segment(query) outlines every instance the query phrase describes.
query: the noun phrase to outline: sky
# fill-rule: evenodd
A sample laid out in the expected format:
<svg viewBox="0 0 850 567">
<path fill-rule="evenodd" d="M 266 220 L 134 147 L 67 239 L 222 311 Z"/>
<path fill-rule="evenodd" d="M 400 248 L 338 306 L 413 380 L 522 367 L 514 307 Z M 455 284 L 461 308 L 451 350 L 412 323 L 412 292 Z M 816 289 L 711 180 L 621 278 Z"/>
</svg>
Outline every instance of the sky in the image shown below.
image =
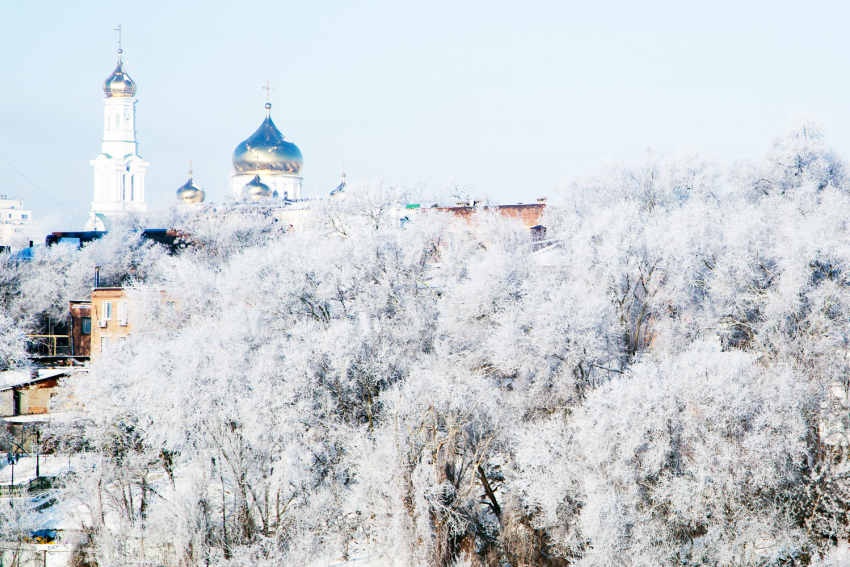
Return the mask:
<svg viewBox="0 0 850 567">
<path fill-rule="evenodd" d="M 550 196 L 570 175 L 586 172 L 609 160 L 645 160 L 650 146 L 654 153 L 697 147 L 720 157 L 755 156 L 797 115 L 811 115 L 826 121 L 828 142 L 843 155 L 850 151 L 850 75 L 846 72 L 850 40 L 850 2 L 734 2 L 406 1 L 127 1 L 25 2 L 0 0 L 0 194 L 22 197 L 46 231 L 83 229 L 93 195 L 93 160 L 100 152 L 103 122 L 102 83 L 116 66 L 117 25 L 123 26 L 124 62 L 136 85 L 138 154 L 151 163 L 146 175 L 146 199 L 151 208 L 171 206 L 193 158 L 195 182 L 207 192 L 207 202 L 221 202 L 230 177 L 232 150 L 257 129 L 264 117 L 265 81 L 272 82 L 272 118 L 288 140 L 298 145 L 304 155 L 303 197 L 323 197 L 338 185 L 344 162 L 349 181 L 376 181 L 439 192 L 453 185 L 467 186 L 473 196 L 499 203 L 533 202 L 537 197 Z"/>
</svg>

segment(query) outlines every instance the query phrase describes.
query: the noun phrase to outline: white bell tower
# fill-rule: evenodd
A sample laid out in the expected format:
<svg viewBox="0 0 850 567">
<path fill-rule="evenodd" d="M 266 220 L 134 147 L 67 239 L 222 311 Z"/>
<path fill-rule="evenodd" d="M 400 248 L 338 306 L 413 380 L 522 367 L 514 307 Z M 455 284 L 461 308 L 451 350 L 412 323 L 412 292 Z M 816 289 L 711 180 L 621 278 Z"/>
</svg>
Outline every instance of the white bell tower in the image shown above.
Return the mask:
<svg viewBox="0 0 850 567">
<path fill-rule="evenodd" d="M 123 68 L 119 26 L 118 64 L 115 70 L 104 83 L 104 130 L 101 154 L 90 162 L 94 168 L 94 198 L 90 215 L 85 230 L 105 231 L 110 229 L 114 218 L 132 213 L 146 213 L 144 174 L 149 164 L 137 154 L 135 123 L 136 86 Z"/>
</svg>

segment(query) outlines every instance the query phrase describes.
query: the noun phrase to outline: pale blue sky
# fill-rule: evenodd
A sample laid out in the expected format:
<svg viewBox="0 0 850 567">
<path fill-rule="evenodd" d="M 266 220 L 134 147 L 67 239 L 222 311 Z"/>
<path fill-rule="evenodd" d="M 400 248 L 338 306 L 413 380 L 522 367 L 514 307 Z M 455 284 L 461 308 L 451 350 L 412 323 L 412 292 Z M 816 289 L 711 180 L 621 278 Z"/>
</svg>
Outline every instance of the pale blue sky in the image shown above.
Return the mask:
<svg viewBox="0 0 850 567">
<path fill-rule="evenodd" d="M 102 83 L 116 64 L 116 25 L 123 25 L 125 62 L 138 87 L 137 124 L 140 155 L 151 163 L 146 179 L 147 201 L 152 207 L 168 205 L 187 176 L 187 159 L 195 159 L 195 179 L 213 201 L 220 202 L 228 180 L 232 150 L 262 122 L 266 79 L 273 83 L 273 118 L 286 137 L 300 147 L 304 156 L 304 196 L 325 195 L 337 185 L 343 160 L 350 179 L 384 179 L 386 183 L 408 185 L 422 182 L 439 191 L 451 180 L 475 185 L 475 193 L 503 203 L 526 201 L 548 194 L 571 173 L 590 170 L 607 159 L 645 159 L 647 146 L 659 151 L 698 147 L 722 156 L 755 155 L 797 114 L 815 115 L 827 122 L 831 145 L 845 154 L 850 146 L 850 105 L 847 100 L 850 4 L 843 2 L 474 2 L 328 1 L 274 2 L 248 1 L 27 2 L 0 0 L 0 155 L 75 214 L 74 229 L 82 229 L 93 195 L 93 173 L 89 161 L 99 154 L 102 131 Z M 0 161 L 0 194 L 21 195 L 45 222 L 46 231 L 69 229 L 69 215 Z"/>
</svg>

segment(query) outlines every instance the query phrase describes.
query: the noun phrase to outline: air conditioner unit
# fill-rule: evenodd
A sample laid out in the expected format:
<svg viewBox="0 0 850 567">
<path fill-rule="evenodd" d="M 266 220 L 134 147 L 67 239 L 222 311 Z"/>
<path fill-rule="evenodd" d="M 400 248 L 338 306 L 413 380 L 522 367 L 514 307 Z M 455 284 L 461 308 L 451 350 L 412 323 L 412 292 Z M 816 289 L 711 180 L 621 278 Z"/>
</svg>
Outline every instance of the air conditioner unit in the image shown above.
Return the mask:
<svg viewBox="0 0 850 567">
<path fill-rule="evenodd" d="M 126 327 L 127 325 L 127 319 L 118 319 L 118 325 Z"/>
<path fill-rule="evenodd" d="M 107 326 L 107 320 L 101 320 L 98 322 L 100 328 L 106 328 Z"/>
</svg>

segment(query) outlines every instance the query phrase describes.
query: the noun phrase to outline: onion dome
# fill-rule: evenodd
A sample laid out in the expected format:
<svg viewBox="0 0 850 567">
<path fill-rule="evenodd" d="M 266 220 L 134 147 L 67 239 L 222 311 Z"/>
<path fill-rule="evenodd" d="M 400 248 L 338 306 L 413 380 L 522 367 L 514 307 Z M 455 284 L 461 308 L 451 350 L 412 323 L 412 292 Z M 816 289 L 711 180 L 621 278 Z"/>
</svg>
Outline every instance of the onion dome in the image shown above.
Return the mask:
<svg viewBox="0 0 850 567">
<path fill-rule="evenodd" d="M 235 171 L 239 173 L 248 173 L 256 171 L 268 171 L 295 174 L 299 173 L 303 163 L 303 158 L 300 150 L 295 144 L 288 142 L 276 127 L 270 117 L 271 104 L 265 104 L 266 112 L 266 118 L 257 131 L 244 141 L 235 149 L 232 162 Z"/>
<path fill-rule="evenodd" d="M 346 184 L 345 181 L 345 172 L 342 175 L 342 181 L 339 186 L 330 193 L 330 197 L 341 197 L 345 191 Z"/>
<path fill-rule="evenodd" d="M 136 86 L 124 69 L 121 57 L 122 50 L 120 48 L 118 51 L 119 56 L 117 65 L 112 74 L 108 77 L 104 83 L 103 88 L 106 97 L 134 97 L 136 90 Z"/>
<path fill-rule="evenodd" d="M 259 175 L 256 175 L 251 181 L 244 186 L 243 191 L 243 198 L 249 200 L 258 201 L 272 196 L 272 191 L 268 186 L 261 182 Z"/>
<path fill-rule="evenodd" d="M 189 180 L 176 191 L 177 199 L 185 203 L 202 203 L 205 198 L 205 191 L 193 185 L 192 171 L 190 168 L 189 173 Z"/>
</svg>

